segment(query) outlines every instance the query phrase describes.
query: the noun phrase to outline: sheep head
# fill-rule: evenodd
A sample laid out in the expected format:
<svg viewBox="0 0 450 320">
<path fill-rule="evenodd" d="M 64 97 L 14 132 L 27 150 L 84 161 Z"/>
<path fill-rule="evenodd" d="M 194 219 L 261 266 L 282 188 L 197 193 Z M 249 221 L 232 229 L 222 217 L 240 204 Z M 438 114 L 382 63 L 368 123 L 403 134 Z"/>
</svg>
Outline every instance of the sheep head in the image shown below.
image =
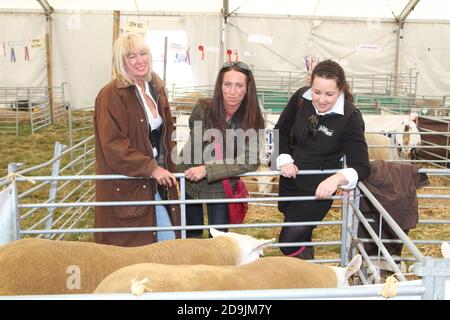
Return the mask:
<svg viewBox="0 0 450 320">
<path fill-rule="evenodd" d="M 232 232 L 222 232 L 213 228 L 210 228 L 210 233 L 213 237 L 213 238 L 217 237 L 224 236 L 228 237 L 236 241 L 239 247 L 239 256 L 238 265 L 245 264 L 252 262 L 261 257 L 263 253 L 264 248 L 275 241 L 275 237 L 269 240 L 263 239 L 257 239 L 248 235 L 244 235 Z"/>
<path fill-rule="evenodd" d="M 405 132 L 400 134 L 395 134 L 395 142 L 397 146 L 399 154 L 402 158 L 407 159 L 414 159 L 418 151 L 416 147 L 421 144 L 421 138 L 420 133 L 415 122 L 409 119 L 402 121 L 400 127 L 395 131 Z"/>
<path fill-rule="evenodd" d="M 258 184 L 258 192 L 267 194 L 274 193 L 278 192 L 278 186 L 273 184 L 274 183 L 279 183 L 279 177 L 275 176 L 261 176 L 257 178 Z"/>
<path fill-rule="evenodd" d="M 337 287 L 347 287 L 349 286 L 348 281 L 348 279 L 360 269 L 362 262 L 362 258 L 360 254 L 357 254 L 350 262 L 345 268 L 341 267 L 331 267 L 335 272 L 336 273 L 337 281 Z"/>
</svg>

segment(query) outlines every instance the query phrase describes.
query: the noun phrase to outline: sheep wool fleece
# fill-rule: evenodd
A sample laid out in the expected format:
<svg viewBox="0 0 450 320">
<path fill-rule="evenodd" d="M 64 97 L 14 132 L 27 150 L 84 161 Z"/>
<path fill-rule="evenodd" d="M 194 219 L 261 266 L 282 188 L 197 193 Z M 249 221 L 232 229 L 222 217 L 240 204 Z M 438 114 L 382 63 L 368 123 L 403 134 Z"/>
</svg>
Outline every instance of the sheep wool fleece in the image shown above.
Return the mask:
<svg viewBox="0 0 450 320">
<path fill-rule="evenodd" d="M 94 293 L 129 293 L 132 280 L 140 281 L 147 278 L 146 289 L 150 292 L 206 291 L 227 290 L 245 290 L 303 288 L 332 288 L 338 286 L 336 274 L 331 267 L 310 263 L 299 259 L 288 257 L 268 257 L 259 259 L 248 264 L 236 266 L 181 265 L 164 265 L 151 263 L 132 265 L 118 270 L 104 279 L 96 289 Z"/>
<path fill-rule="evenodd" d="M 18 240 L 0 247 L 0 295 L 64 294 L 79 294 L 92 292 L 104 278 L 113 272 L 128 265 L 140 263 L 189 264 L 236 265 L 239 259 L 239 245 L 232 239 L 224 237 L 209 239 L 183 239 L 171 240 L 138 247 L 123 247 L 86 242 L 66 241 L 57 241 L 34 238 Z"/>
</svg>

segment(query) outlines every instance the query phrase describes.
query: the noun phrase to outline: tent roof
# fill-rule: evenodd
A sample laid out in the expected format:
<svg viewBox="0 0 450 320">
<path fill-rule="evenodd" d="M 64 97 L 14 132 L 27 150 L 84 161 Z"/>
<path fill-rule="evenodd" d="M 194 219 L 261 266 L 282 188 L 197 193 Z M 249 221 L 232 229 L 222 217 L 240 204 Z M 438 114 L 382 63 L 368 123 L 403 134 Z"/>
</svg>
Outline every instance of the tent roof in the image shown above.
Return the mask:
<svg viewBox="0 0 450 320">
<path fill-rule="evenodd" d="M 397 18 L 410 0 L 407 0 L 298 0 L 229 0 L 229 13 L 234 11 L 238 14 L 252 14 L 267 15 L 271 14 L 326 17 L 343 17 L 393 19 Z M 46 0 L 57 11 L 110 11 L 117 10 L 127 12 L 161 12 L 165 13 L 196 12 L 220 12 L 223 5 L 223 0 L 193 0 L 189 1 L 169 0 L 94 0 Z M 450 20 L 450 0 L 420 0 L 407 19 L 444 20 Z M 0 5 L 0 11 L 31 10 L 43 11 L 37 0 L 1 0 Z"/>
</svg>

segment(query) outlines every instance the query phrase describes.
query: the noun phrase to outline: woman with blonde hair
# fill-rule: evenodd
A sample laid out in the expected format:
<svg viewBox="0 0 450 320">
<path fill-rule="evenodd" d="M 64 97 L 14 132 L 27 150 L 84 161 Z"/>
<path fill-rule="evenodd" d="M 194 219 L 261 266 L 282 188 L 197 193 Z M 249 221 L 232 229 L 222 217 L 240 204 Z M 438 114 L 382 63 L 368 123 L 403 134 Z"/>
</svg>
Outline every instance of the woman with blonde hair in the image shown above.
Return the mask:
<svg viewBox="0 0 450 320">
<path fill-rule="evenodd" d="M 171 140 L 173 129 L 173 123 L 164 83 L 152 70 L 150 49 L 142 36 L 128 32 L 117 39 L 113 49 L 113 80 L 101 89 L 96 99 L 94 121 L 96 153 L 96 174 L 102 175 L 119 174 L 131 177 L 141 177 L 145 179 L 96 180 L 96 201 L 137 201 L 169 199 L 177 199 L 176 178 L 171 172 L 175 172 L 175 166 L 170 157 L 174 144 Z M 158 205 L 137 205 L 131 206 L 96 207 L 95 228 L 174 226 L 180 224 L 179 207 Z M 155 232 L 100 232 L 95 235 L 95 242 L 123 246 L 139 246 L 163 240 L 176 238 L 174 231 Z"/>
</svg>

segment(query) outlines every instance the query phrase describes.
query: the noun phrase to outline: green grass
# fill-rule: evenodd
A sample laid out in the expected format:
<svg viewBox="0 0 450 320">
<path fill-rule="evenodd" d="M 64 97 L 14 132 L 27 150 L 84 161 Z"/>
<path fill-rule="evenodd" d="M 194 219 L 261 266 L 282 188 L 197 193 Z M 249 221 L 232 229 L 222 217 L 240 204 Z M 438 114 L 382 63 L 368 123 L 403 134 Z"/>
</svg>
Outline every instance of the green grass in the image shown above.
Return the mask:
<svg viewBox="0 0 450 320">
<path fill-rule="evenodd" d="M 19 136 L 11 135 L 2 135 L 0 141 L 0 148 L 2 155 L 0 159 L 0 177 L 7 175 L 7 168 L 9 163 L 16 162 L 24 164 L 19 170 L 29 168 L 46 162 L 53 158 L 55 141 L 68 145 L 69 141 L 68 127 L 64 122 L 40 129 L 37 133 L 32 134 L 21 129 Z M 20 200 L 20 203 L 44 203 L 49 197 L 49 183 L 45 187 Z M 31 216 L 21 220 L 21 229 L 26 229 L 36 223 L 48 214 L 48 209 L 37 209 Z M 85 228 L 92 227 L 94 218 L 93 209 L 90 209 L 88 213 L 73 227 L 78 228 Z M 67 186 L 59 190 L 57 194 L 57 203 L 77 186 L 78 182 L 70 182 Z M 73 240 L 92 241 L 92 234 L 68 234 L 63 238 L 67 240 Z M 86 186 L 82 188 L 64 202 L 71 202 L 78 201 L 79 197 L 94 183 L 92 181 L 88 181 Z M 51 175 L 51 164 L 46 167 L 26 175 L 28 176 L 46 176 Z M 19 194 L 39 184 L 38 182 L 34 185 L 29 182 L 20 182 L 18 185 Z M 71 208 L 70 212 L 65 215 L 61 222 L 57 223 L 53 228 L 60 228 L 65 221 L 67 215 L 78 212 L 79 208 Z M 65 208 L 56 208 L 53 215 L 55 222 L 64 212 Z M 80 168 L 79 164 L 72 169 L 68 169 L 62 174 L 67 175 L 74 175 Z M 61 158 L 61 166 L 65 166 L 70 160 L 69 154 Z M 20 209 L 21 216 L 28 211 L 26 209 Z M 43 229 L 45 225 L 41 224 L 35 229 Z M 73 126 L 78 127 L 86 125 L 81 123 Z M 93 174 L 93 168 L 85 174 Z M 63 182 L 58 182 L 59 188 Z M 88 136 L 92 133 L 86 133 Z"/>
<path fill-rule="evenodd" d="M 23 163 L 23 168 L 25 168 L 40 164 L 47 161 L 53 157 L 54 145 L 56 141 L 66 144 L 68 143 L 68 134 L 66 126 L 58 125 L 56 124 L 42 129 L 33 134 L 22 134 L 19 136 L 2 134 L 0 137 L 0 150 L 1 154 L 0 161 L 0 177 L 6 176 L 7 172 L 8 164 L 15 162 Z"/>
</svg>

